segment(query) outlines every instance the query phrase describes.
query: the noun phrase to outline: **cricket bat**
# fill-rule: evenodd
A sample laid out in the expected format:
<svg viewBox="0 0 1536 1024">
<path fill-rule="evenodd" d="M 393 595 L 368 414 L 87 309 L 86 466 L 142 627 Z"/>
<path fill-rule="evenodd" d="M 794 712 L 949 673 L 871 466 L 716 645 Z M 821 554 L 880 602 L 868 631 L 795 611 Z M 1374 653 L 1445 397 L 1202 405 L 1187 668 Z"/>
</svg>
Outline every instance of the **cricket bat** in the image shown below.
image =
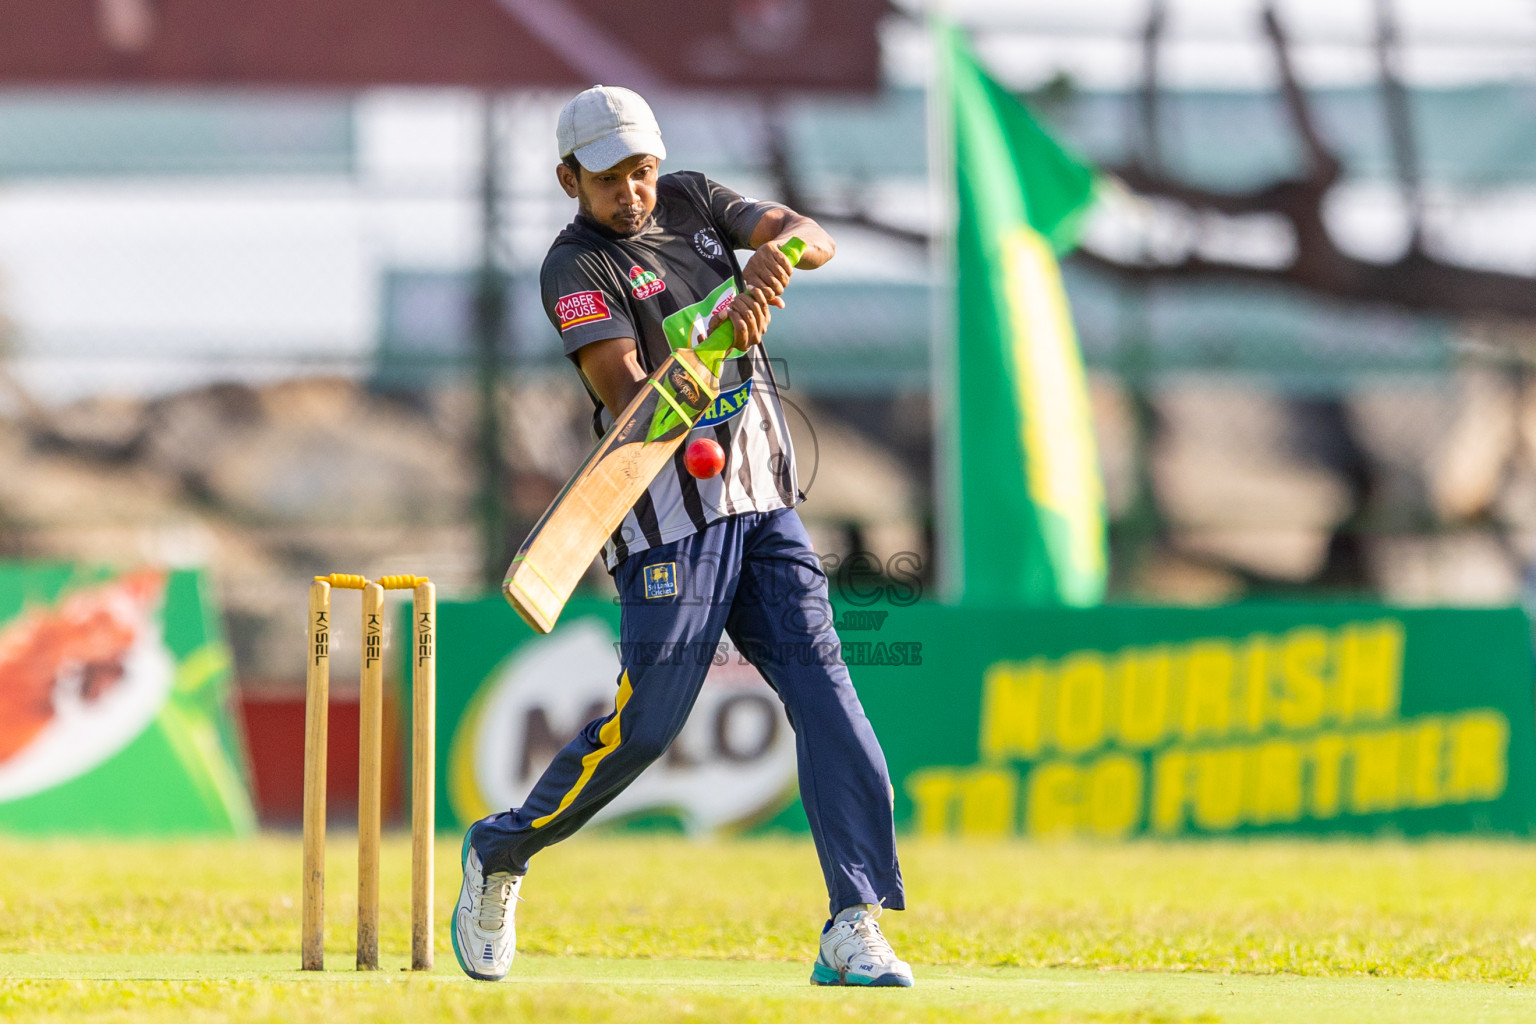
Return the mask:
<svg viewBox="0 0 1536 1024">
<path fill-rule="evenodd" d="M 504 596 L 528 624 L 541 633 L 549 633 L 579 580 L 635 503 L 665 466 L 719 393 L 719 372 L 725 360 L 735 354 L 733 325 L 727 320 L 693 349 L 677 349 L 654 373 L 571 477 L 530 532 L 513 559 L 502 586 Z M 798 263 L 806 243 L 793 237 L 780 248 L 792 265 Z"/>
</svg>

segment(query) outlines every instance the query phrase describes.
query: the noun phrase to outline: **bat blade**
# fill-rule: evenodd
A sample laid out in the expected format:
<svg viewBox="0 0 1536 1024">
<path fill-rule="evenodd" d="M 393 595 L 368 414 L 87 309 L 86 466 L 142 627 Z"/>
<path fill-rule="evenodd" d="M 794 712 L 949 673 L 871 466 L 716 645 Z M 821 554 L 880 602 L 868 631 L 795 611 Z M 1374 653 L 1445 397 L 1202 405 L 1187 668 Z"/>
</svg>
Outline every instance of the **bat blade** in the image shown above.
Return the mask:
<svg viewBox="0 0 1536 1024">
<path fill-rule="evenodd" d="M 505 598 L 532 628 L 544 634 L 552 629 L 571 593 L 603 546 L 661 469 L 670 462 L 691 428 L 718 395 L 719 381 L 689 349 L 676 351 L 649 379 L 552 502 L 514 557 L 502 587 Z"/>
</svg>

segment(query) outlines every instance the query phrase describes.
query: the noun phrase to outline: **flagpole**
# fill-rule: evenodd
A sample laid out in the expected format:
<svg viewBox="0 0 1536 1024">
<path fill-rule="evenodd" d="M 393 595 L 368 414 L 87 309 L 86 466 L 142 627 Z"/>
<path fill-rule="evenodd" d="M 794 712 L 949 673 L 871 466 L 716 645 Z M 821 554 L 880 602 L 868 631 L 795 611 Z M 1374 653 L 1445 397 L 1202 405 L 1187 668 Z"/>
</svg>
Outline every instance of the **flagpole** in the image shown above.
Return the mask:
<svg viewBox="0 0 1536 1024">
<path fill-rule="evenodd" d="M 958 360 L 954 301 L 956 268 L 955 245 L 956 216 L 955 153 L 947 49 L 939 31 L 947 21 L 947 0 L 928 0 L 926 23 L 930 56 L 927 81 L 926 112 L 928 171 L 932 232 L 929 246 L 931 291 L 930 316 L 930 406 L 932 421 L 932 472 L 934 507 L 934 579 L 941 603 L 957 603 L 964 592 L 964 559 L 959 426 L 956 387 Z"/>
</svg>

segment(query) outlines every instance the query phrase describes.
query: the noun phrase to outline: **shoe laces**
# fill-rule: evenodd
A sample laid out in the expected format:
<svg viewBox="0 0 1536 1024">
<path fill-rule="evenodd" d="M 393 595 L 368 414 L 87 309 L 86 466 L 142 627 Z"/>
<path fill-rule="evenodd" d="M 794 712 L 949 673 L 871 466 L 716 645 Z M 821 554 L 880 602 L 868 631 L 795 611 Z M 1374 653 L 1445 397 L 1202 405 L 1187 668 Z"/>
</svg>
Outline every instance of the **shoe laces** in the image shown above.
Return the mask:
<svg viewBox="0 0 1536 1024">
<path fill-rule="evenodd" d="M 882 961 L 894 961 L 898 959 L 892 947 L 881 931 L 876 920 L 882 910 L 878 908 L 871 912 L 863 912 L 848 922 L 851 933 L 862 941 L 865 953 Z"/>
<path fill-rule="evenodd" d="M 481 888 L 477 919 L 479 927 L 486 931 L 498 931 L 504 926 L 509 907 L 516 896 L 514 890 L 514 876 L 506 872 L 495 872 L 486 878 Z"/>
</svg>

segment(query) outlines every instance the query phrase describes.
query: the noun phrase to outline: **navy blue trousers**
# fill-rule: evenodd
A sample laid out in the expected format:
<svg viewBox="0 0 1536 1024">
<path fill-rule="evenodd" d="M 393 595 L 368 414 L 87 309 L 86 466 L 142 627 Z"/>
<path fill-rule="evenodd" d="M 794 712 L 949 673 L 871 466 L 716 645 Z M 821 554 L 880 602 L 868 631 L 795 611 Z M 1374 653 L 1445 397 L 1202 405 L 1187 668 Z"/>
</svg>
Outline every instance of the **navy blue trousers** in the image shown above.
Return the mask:
<svg viewBox="0 0 1536 1024">
<path fill-rule="evenodd" d="M 824 875 L 832 914 L 858 903 L 881 903 L 891 909 L 904 909 L 904 892 L 895 846 L 891 790 L 885 758 L 852 684 L 834 628 L 826 578 L 796 511 L 732 515 L 681 541 L 633 554 L 613 574 L 622 602 L 620 679 L 614 711 L 589 723 L 553 760 L 520 808 L 490 816 L 474 826 L 471 840 L 487 871 L 525 872 L 534 853 L 573 834 L 663 753 L 684 726 L 710 665 L 709 657 L 657 658 L 657 651 L 713 651 L 724 630 L 780 697 L 795 733 L 800 792 Z"/>
</svg>

